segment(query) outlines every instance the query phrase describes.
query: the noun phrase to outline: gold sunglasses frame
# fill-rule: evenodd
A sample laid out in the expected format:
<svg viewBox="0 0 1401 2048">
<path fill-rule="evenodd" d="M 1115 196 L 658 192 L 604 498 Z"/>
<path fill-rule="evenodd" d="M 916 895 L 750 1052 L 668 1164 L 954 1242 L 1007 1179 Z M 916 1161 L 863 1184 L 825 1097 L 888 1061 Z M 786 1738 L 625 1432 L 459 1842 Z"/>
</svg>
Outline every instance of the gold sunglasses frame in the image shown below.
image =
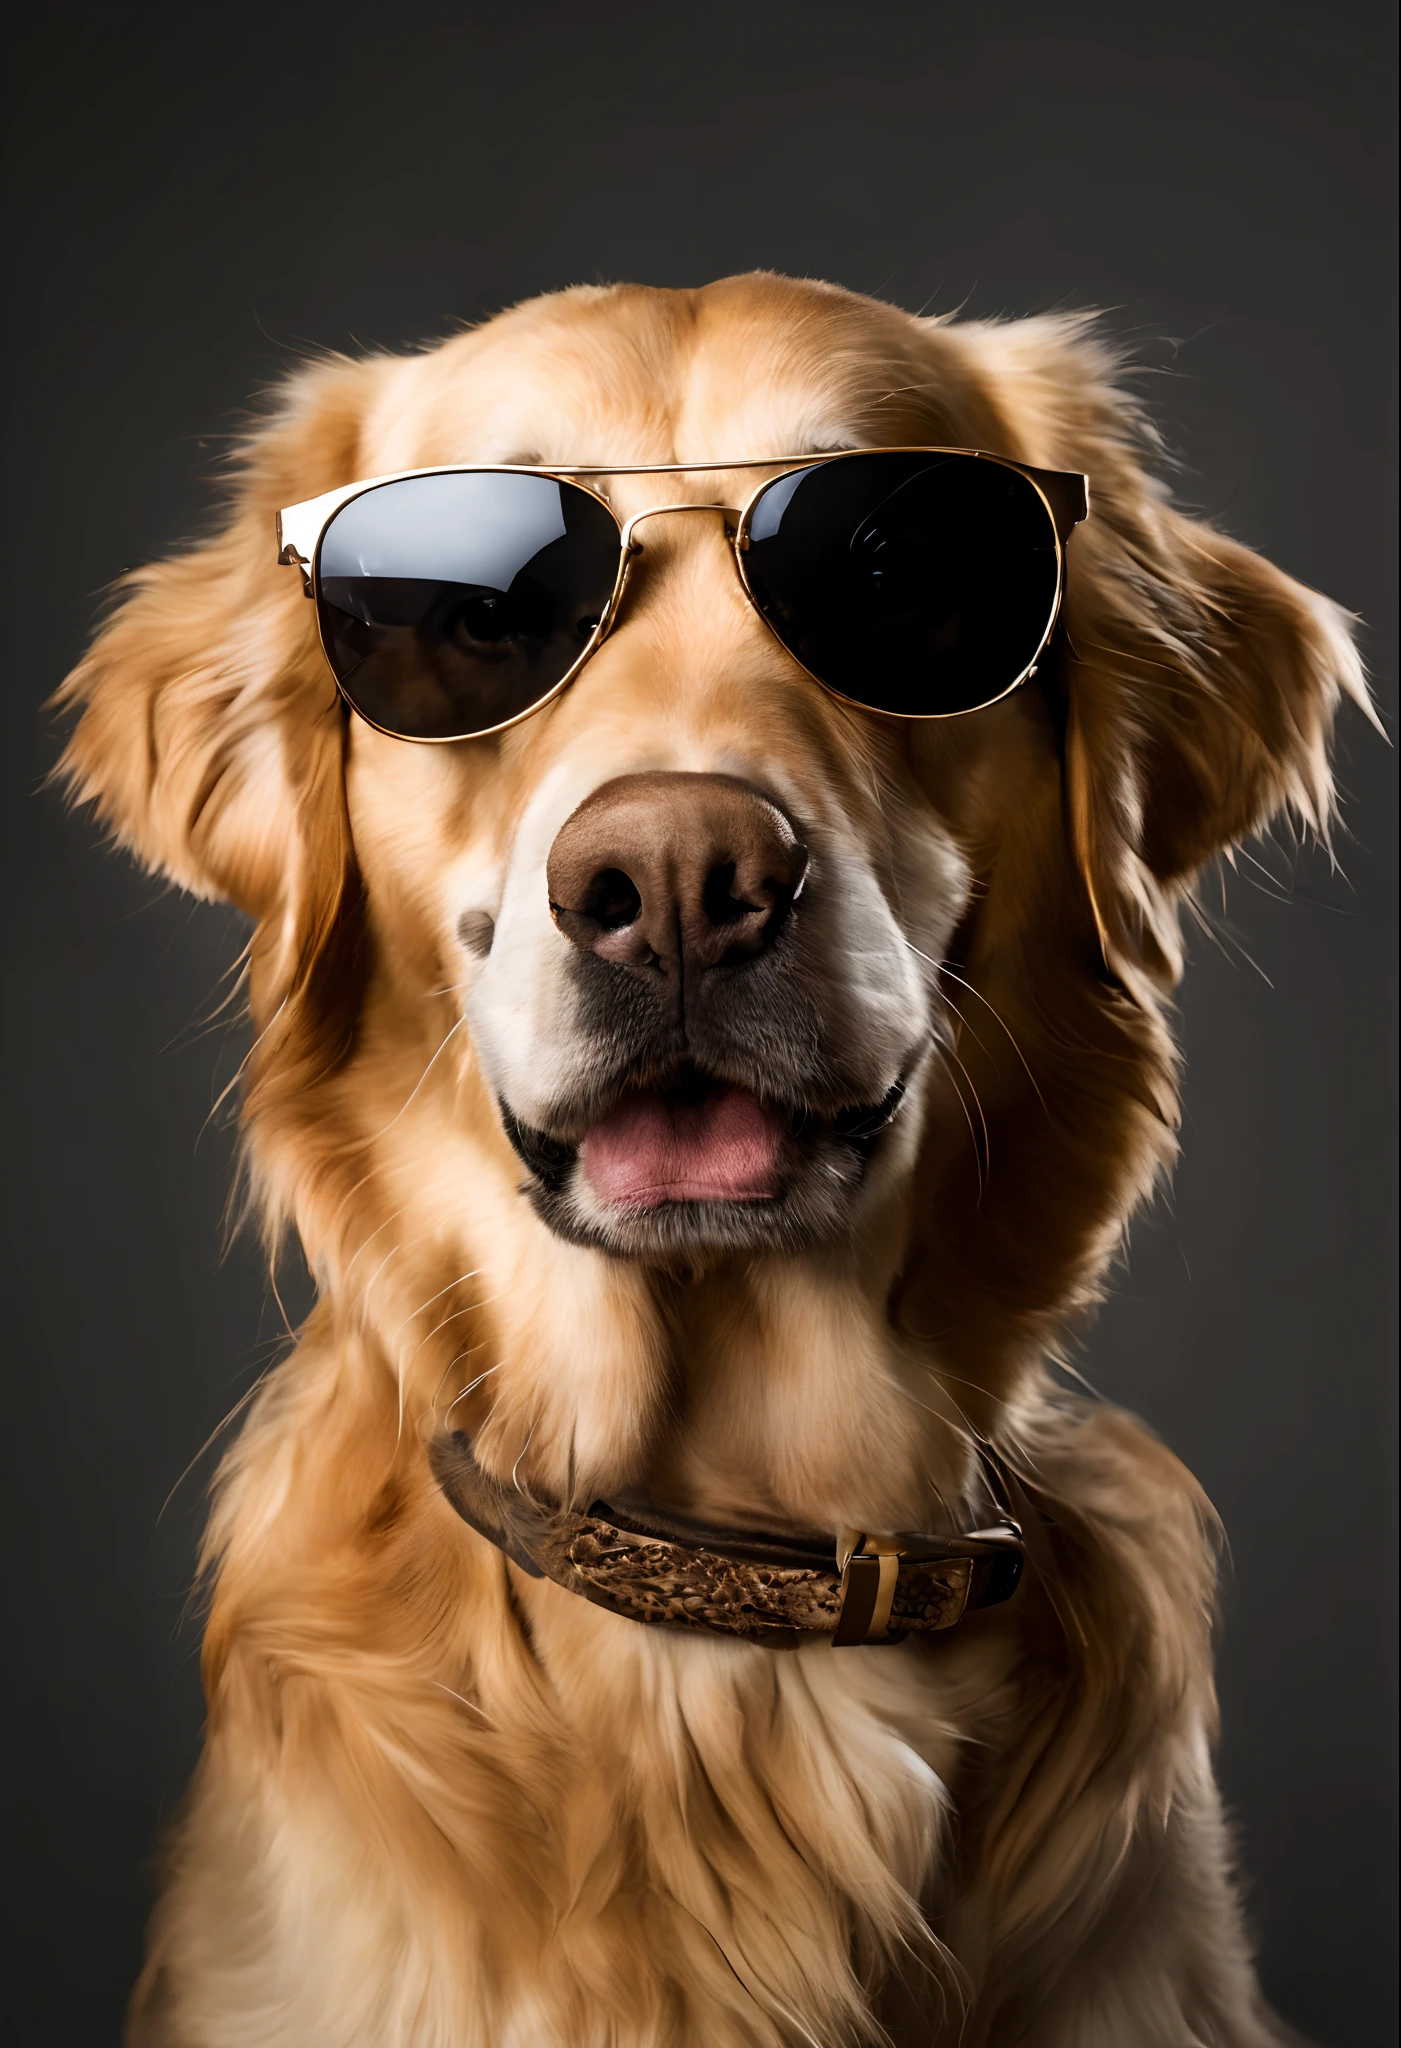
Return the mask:
<svg viewBox="0 0 1401 2048">
<path fill-rule="evenodd" d="M 280 511 L 276 520 L 278 563 L 301 570 L 304 597 L 317 599 L 321 545 L 332 520 L 351 502 L 387 485 L 433 475 L 528 474 L 569 482 L 595 500 L 608 514 L 619 531 L 619 562 L 613 590 L 585 647 L 560 681 L 523 711 L 496 725 L 457 735 L 407 735 L 378 724 L 354 703 L 331 662 L 317 605 L 317 626 L 323 654 L 339 694 L 350 710 L 375 730 L 412 745 L 460 744 L 506 731 L 542 710 L 570 685 L 617 624 L 631 564 L 644 550 L 633 534 L 644 520 L 675 512 L 714 511 L 724 515 L 726 537 L 747 602 L 781 648 L 815 684 L 836 700 L 867 715 L 919 723 L 964 716 L 1003 700 L 1035 674 L 1058 620 L 1065 589 L 1065 548 L 1074 527 L 1089 516 L 1089 478 L 1082 473 L 1045 470 L 981 450 L 916 445 L 849 449 L 793 457 L 760 457 L 700 463 L 587 465 L 453 464 L 386 474 L 352 483 Z M 768 489 L 794 472 L 872 454 L 925 454 L 969 457 L 1012 470 L 1031 482 L 1046 509 L 1056 544 L 1056 586 L 1048 620 L 1033 657 L 1013 681 L 982 703 L 951 712 L 919 714 L 890 711 L 850 698 L 807 667 L 782 638 L 763 609 L 744 569 L 752 514 Z M 603 493 L 581 479 L 597 477 L 725 472 L 758 468 L 771 470 L 739 508 L 712 501 L 662 503 L 644 508 L 623 521 Z"/>
</svg>

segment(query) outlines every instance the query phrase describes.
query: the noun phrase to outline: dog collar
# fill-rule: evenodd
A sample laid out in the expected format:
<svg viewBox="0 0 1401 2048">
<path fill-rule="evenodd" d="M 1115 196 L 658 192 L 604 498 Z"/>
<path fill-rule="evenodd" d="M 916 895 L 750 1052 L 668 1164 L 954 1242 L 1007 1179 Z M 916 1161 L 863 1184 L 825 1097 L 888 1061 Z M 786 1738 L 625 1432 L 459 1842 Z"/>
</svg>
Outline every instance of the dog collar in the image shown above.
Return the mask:
<svg viewBox="0 0 1401 2048">
<path fill-rule="evenodd" d="M 1010 1474 L 988 1446 L 980 1451 L 988 1486 L 1001 1513 L 989 1525 L 947 1538 L 928 1534 L 874 1536 L 848 1529 L 834 1542 L 816 1535 L 711 1528 L 630 1500 L 614 1505 L 597 1500 L 584 1512 L 547 1508 L 490 1477 L 477 1463 L 467 1434 L 440 1434 L 428 1447 L 437 1484 L 460 1517 L 530 1576 L 547 1579 L 609 1611 L 639 1623 L 735 1636 L 782 1649 L 825 1635 L 835 1646 L 900 1641 L 908 1634 L 950 1629 L 970 1613 L 1010 1599 L 1022 1575 L 1025 1556 L 1022 1527 L 1009 1506 Z"/>
</svg>

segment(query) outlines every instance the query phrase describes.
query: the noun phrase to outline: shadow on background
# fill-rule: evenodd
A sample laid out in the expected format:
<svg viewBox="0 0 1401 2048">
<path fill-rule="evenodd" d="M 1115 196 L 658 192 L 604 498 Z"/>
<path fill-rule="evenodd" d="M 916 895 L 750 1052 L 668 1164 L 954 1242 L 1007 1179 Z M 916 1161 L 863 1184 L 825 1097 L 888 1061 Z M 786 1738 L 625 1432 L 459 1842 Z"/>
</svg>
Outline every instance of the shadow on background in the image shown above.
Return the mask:
<svg viewBox="0 0 1401 2048">
<path fill-rule="evenodd" d="M 1181 497 L 1360 613 L 1385 703 L 1393 704 L 1393 10 L 1377 5 L 1006 6 L 755 4 L 747 14 L 638 5 L 375 8 L 353 5 L 33 12 L 10 47 L 9 184 L 8 798 L 9 1414 L 3 1441 L 10 1621 L 11 1984 L 32 1980 L 47 2043 L 110 2041 L 137 1961 L 157 1831 L 191 1768 L 198 1740 L 197 1625 L 182 1626 L 208 1459 L 162 1504 L 203 1442 L 275 1354 L 280 1323 L 248 1246 L 218 1263 L 232 1144 L 207 1111 L 239 1057 L 238 1041 L 197 1031 L 243 938 L 231 912 L 194 908 L 106 858 L 37 786 L 57 747 L 39 705 L 83 648 L 103 585 L 205 523 L 220 462 L 251 395 L 314 348 L 401 347 L 547 287 L 603 277 L 678 285 L 757 265 L 826 276 L 914 307 L 988 314 L 1100 303 L 1146 363 L 1145 390 L 1179 456 Z M 1222 945 L 1197 941 L 1182 1012 L 1190 1063 L 1184 1157 L 1173 1200 L 1144 1222 L 1082 1363 L 1093 1383 L 1147 1415 L 1207 1483 L 1234 1546 L 1222 1664 L 1225 1786 L 1239 1821 L 1268 1990 L 1294 2022 L 1339 2048 L 1393 2041 L 1393 1923 L 1394 800 L 1392 758 L 1353 716 L 1344 729 L 1345 881 L 1314 857 L 1231 883 Z"/>
</svg>

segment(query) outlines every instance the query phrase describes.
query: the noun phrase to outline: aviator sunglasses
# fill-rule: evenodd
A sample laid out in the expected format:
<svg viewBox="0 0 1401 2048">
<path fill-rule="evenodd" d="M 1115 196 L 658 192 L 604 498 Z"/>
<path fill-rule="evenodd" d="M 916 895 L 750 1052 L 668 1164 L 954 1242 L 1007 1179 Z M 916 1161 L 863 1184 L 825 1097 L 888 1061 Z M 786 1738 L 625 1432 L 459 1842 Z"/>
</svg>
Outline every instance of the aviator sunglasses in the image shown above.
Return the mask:
<svg viewBox="0 0 1401 2048">
<path fill-rule="evenodd" d="M 330 669 L 348 705 L 377 730 L 410 741 L 442 743 L 494 734 L 539 709 L 571 681 L 616 623 L 643 522 L 680 511 L 721 513 L 745 595 L 778 641 L 832 695 L 868 711 L 914 720 L 946 717 L 988 706 L 1031 676 L 1054 628 L 1064 585 L 1064 543 L 1088 511 L 1087 479 L 965 449 L 893 448 L 804 458 L 564 469 L 521 465 L 435 468 L 356 483 L 285 510 L 278 517 L 279 562 L 300 567 Z M 603 495 L 583 478 L 772 469 L 742 505 L 658 503 L 621 521 Z"/>
</svg>

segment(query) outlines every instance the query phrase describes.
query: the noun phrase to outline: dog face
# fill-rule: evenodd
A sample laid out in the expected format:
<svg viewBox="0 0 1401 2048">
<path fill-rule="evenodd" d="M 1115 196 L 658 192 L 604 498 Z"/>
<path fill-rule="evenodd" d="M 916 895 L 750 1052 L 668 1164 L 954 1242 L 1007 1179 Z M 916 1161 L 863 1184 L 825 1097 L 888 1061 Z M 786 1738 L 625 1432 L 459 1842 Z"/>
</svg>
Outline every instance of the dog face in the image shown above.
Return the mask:
<svg viewBox="0 0 1401 2048">
<path fill-rule="evenodd" d="M 1340 689 L 1363 698 L 1355 657 L 1333 609 L 1245 551 L 1174 514 L 1145 469 L 1152 438 L 1116 385 L 1112 358 L 1081 321 L 946 326 L 831 289 L 760 276 L 684 293 L 582 289 L 524 306 L 421 357 L 330 364 L 299 379 L 251 447 L 232 523 L 206 549 L 144 573 L 67 690 L 86 709 L 65 763 L 72 782 L 147 860 L 198 891 L 232 897 L 257 919 L 250 982 L 258 1038 L 248 1102 L 270 1202 L 295 1211 L 313 1258 L 327 1265 L 359 1160 L 375 1155 L 407 1203 L 437 1175 L 441 1228 L 465 1184 L 426 1158 L 469 1150 L 482 1231 L 510 1216 L 596 1255 L 695 1271 L 724 1256 L 854 1254 L 866 1294 L 913 1333 L 936 1326 L 980 1383 L 1087 1297 L 1126 1211 L 1170 1150 L 1174 1067 L 1157 1000 L 1177 972 L 1176 901 L 1203 860 L 1287 802 L 1320 825 L 1327 817 L 1326 737 Z M 881 445 L 960 445 L 1090 474 L 1092 515 L 1069 544 L 1063 640 L 1038 677 L 990 709 L 930 724 L 879 718 L 838 702 L 796 665 L 745 599 L 720 517 L 681 506 L 735 502 L 724 470 L 602 479 L 620 520 L 651 510 L 614 630 L 566 690 L 532 717 L 487 739 L 421 747 L 381 734 L 341 708 L 293 573 L 275 565 L 275 509 L 365 476 L 457 463 L 698 464 Z M 428 1138 L 408 1113 L 432 1072 L 454 1086 Z M 393 1153 L 413 1123 L 418 1156 Z"/>
<path fill-rule="evenodd" d="M 970 875 L 950 824 L 914 785 L 894 723 L 848 711 L 801 671 L 745 599 L 720 518 L 672 506 L 725 501 L 733 475 L 621 475 L 601 482 L 621 520 L 648 511 L 617 626 L 561 699 L 504 735 L 448 748 L 409 748 L 354 721 L 349 735 L 350 822 L 372 897 L 399 918 L 427 910 L 422 949 L 459 994 L 478 1078 L 525 1164 L 524 1192 L 551 1230 L 624 1255 L 695 1258 L 717 1248 L 792 1247 L 842 1231 L 892 1176 L 908 1177 L 942 1021 L 934 971 L 964 910 Z M 839 299 L 754 287 L 701 296 L 694 321 L 653 295 L 569 297 L 503 323 L 416 366 L 366 426 L 362 456 L 377 472 L 463 461 L 698 463 L 862 445 L 884 403 L 886 434 L 925 440 L 944 419 L 889 395 L 912 380 L 902 323 L 881 322 L 870 361 L 870 322 Z"/>
</svg>

